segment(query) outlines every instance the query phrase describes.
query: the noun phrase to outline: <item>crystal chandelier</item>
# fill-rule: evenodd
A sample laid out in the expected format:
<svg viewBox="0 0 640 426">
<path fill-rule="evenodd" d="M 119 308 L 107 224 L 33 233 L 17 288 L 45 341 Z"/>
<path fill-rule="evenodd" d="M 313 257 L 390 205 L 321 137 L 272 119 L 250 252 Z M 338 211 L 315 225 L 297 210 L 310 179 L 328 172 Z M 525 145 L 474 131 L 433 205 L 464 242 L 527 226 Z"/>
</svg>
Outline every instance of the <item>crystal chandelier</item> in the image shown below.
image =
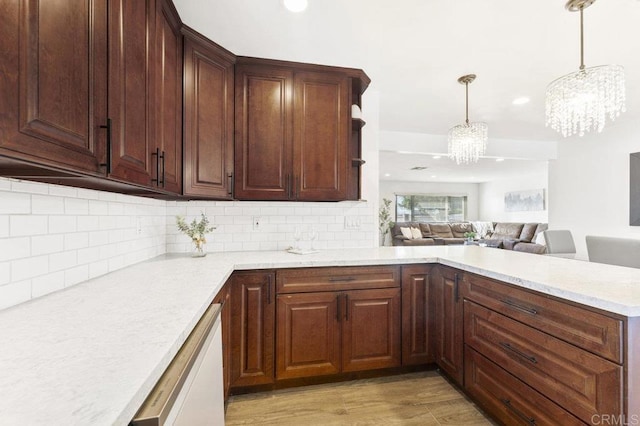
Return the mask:
<svg viewBox="0 0 640 426">
<path fill-rule="evenodd" d="M 585 68 L 584 57 L 583 10 L 595 2 L 595 0 L 569 0 L 566 5 L 567 11 L 580 11 L 580 53 L 581 65 L 578 71 L 559 78 L 549 84 L 546 91 L 546 126 L 558 131 L 565 137 L 575 134 L 582 136 L 586 132 L 596 129 L 599 133 L 603 130 L 607 116 L 612 121 L 626 110 L 625 105 L 625 79 L 623 67 L 618 65 L 607 65 Z"/>
<path fill-rule="evenodd" d="M 486 123 L 480 122 L 469 122 L 468 113 L 468 87 L 475 79 L 477 75 L 471 74 L 459 77 L 458 82 L 465 85 L 466 99 L 466 119 L 464 124 L 455 126 L 450 129 L 448 133 L 448 154 L 450 158 L 455 160 L 457 164 L 477 162 L 481 156 L 485 153 L 488 136 L 488 127 Z"/>
</svg>

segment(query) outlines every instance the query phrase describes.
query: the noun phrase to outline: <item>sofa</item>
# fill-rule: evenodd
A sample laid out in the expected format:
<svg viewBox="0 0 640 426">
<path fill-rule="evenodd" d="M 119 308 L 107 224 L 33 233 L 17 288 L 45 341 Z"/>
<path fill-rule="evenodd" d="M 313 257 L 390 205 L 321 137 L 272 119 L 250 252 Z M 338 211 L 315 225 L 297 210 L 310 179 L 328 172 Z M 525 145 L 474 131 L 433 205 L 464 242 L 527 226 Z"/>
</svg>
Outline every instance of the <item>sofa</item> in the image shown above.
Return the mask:
<svg viewBox="0 0 640 426">
<path fill-rule="evenodd" d="M 415 246 L 438 245 L 448 245 L 463 244 L 466 239 L 463 235 L 467 232 L 474 232 L 473 226 L 470 222 L 448 223 L 405 222 L 398 222 L 391 229 L 392 246 Z M 401 228 L 418 228 L 422 234 L 422 238 L 414 238 L 410 239 L 403 235 Z"/>
<path fill-rule="evenodd" d="M 466 239 L 463 235 L 467 232 L 477 232 L 472 222 L 440 223 L 410 222 L 398 222 L 391 229 L 391 237 L 393 246 L 419 246 L 463 244 Z M 542 254 L 546 253 L 546 246 L 535 242 L 540 233 L 548 228 L 547 223 L 521 223 L 493 222 L 490 231 L 477 241 L 487 246 L 531 253 Z M 402 228 L 418 228 L 421 234 L 419 238 L 409 238 L 402 233 Z"/>
<path fill-rule="evenodd" d="M 548 229 L 548 224 L 544 223 L 513 223 L 495 222 L 493 225 L 493 231 L 490 231 L 484 238 L 480 239 L 481 243 L 494 246 L 500 246 L 505 249 L 538 254 L 542 254 L 546 253 L 546 245 L 536 243 L 539 234 Z"/>
</svg>

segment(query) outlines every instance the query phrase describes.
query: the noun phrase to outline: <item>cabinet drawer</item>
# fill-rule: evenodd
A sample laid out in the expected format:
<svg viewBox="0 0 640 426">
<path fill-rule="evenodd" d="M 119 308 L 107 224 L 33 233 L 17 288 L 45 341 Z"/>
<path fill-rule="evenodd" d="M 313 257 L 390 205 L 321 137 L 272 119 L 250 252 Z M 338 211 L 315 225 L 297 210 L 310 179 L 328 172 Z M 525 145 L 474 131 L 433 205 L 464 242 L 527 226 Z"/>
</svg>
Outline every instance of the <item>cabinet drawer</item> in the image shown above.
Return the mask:
<svg viewBox="0 0 640 426">
<path fill-rule="evenodd" d="M 464 297 L 545 332 L 617 363 L 622 364 L 622 321 L 573 305 L 475 275 L 465 274 L 462 289 Z"/>
<path fill-rule="evenodd" d="M 585 422 L 589 422 L 594 414 L 622 415 L 622 367 L 611 362 L 474 303 L 466 300 L 464 304 L 465 327 L 464 334 L 465 343 L 502 367 Z"/>
<path fill-rule="evenodd" d="M 553 402 L 519 380 L 468 346 L 465 346 L 465 390 L 473 397 L 494 417 L 506 425 L 534 425 L 538 426 L 547 425 L 581 425 L 585 424 Z"/>
<path fill-rule="evenodd" d="M 291 293 L 364 289 L 399 287 L 400 283 L 400 266 L 374 266 L 372 267 L 341 267 L 290 269 L 277 272 L 277 293 Z"/>
</svg>

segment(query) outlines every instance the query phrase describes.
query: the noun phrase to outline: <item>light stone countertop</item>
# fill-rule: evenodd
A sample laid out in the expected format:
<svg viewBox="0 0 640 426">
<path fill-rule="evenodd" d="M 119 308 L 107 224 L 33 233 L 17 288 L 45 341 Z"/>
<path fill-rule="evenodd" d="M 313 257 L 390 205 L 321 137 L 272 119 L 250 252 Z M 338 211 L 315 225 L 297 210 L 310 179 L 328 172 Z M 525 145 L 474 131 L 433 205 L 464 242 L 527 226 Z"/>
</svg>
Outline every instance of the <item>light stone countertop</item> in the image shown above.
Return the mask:
<svg viewBox="0 0 640 426">
<path fill-rule="evenodd" d="M 349 266 L 437 262 L 626 316 L 640 316 L 640 270 L 473 246 L 441 246 L 437 247 L 396 247 L 332 250 L 304 256 L 280 252 L 211 253 L 205 258 L 192 258 L 180 255 L 166 255 L 97 278 L 67 289 L 0 312 L 0 425 L 127 425 L 218 291 L 234 270 L 324 266 Z"/>
</svg>

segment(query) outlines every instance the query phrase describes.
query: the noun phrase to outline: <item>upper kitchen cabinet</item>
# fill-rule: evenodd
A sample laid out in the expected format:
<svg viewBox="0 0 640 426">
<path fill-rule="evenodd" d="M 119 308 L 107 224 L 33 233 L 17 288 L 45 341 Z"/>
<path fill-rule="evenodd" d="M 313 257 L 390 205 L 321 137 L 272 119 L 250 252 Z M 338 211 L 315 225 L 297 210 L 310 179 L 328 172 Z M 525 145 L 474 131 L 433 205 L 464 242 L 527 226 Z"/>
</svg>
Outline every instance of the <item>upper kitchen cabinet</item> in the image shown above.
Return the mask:
<svg viewBox="0 0 640 426">
<path fill-rule="evenodd" d="M 171 3 L 165 0 L 104 0 L 61 2 L 29 0 L 19 1 L 0 0 L 1 18 L 0 40 L 2 53 L 3 75 L 0 88 L 0 175 L 134 193 L 176 193 L 180 191 L 181 173 L 181 71 L 182 65 L 180 20 Z"/>
<path fill-rule="evenodd" d="M 157 115 L 155 126 L 155 146 L 151 145 L 152 167 L 154 167 L 153 160 L 156 160 L 155 168 L 160 171 L 155 174 L 153 183 L 173 193 L 182 193 L 182 150 L 183 146 L 182 124 L 183 38 L 181 32 L 182 22 L 171 0 L 158 0 L 156 18 L 156 42 L 155 85 L 154 92 L 156 99 L 154 107 Z"/>
<path fill-rule="evenodd" d="M 365 89 L 370 79 L 360 70 L 240 57 L 236 66 L 236 79 L 235 196 L 241 200 L 288 200 L 311 201 L 339 201 L 349 199 L 360 192 L 348 189 L 352 164 L 350 156 L 351 126 L 351 108 L 354 87 Z"/>
<path fill-rule="evenodd" d="M 184 39 L 184 195 L 195 198 L 233 199 L 233 188 L 234 148 L 233 144 L 234 128 L 234 55 L 186 26 L 183 30 Z"/>
<path fill-rule="evenodd" d="M 105 0 L 61 2 L 27 0 L 23 1 L 1 0 L 0 5 L 0 44 L 2 71 L 0 83 L 0 167 L 2 174 L 19 176 L 33 174 L 30 164 L 43 165 L 41 175 L 54 174 L 56 169 L 77 171 L 95 175 L 104 175 L 106 166 L 105 155 L 106 131 L 100 127 L 107 124 L 107 4 Z"/>
</svg>

